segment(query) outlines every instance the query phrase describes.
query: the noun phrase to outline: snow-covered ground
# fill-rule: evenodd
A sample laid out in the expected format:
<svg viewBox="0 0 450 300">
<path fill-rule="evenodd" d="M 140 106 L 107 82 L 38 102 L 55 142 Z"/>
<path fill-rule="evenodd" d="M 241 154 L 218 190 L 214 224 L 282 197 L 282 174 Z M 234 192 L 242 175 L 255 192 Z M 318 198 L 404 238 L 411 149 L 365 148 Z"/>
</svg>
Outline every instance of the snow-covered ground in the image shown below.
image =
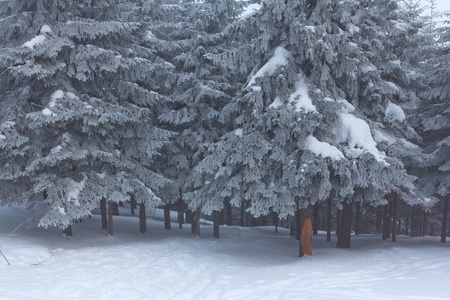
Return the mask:
<svg viewBox="0 0 450 300">
<path fill-rule="evenodd" d="M 414 238 L 399 235 L 397 243 L 386 241 L 375 235 L 353 236 L 352 249 L 335 249 L 335 236 L 331 243 L 326 243 L 324 234 L 313 237 L 313 256 L 297 258 L 297 241 L 290 237 L 287 229 L 280 229 L 276 234 L 273 227 L 240 228 L 235 226 L 220 228 L 221 239 L 212 239 L 212 228 L 208 225 L 202 225 L 202 238 L 192 237 L 189 225 L 180 230 L 174 222 L 172 230 L 164 230 L 162 222 L 156 218 L 147 220 L 149 231 L 144 235 L 139 234 L 137 217 L 122 216 L 115 218 L 115 237 L 109 237 L 101 230 L 100 217 L 96 216 L 74 225 L 74 239 L 65 239 L 61 237 L 59 230 L 36 228 L 28 230 L 22 226 L 9 238 L 5 240 L 8 235 L 25 218 L 23 209 L 1 207 L 0 212 L 0 245 L 3 241 L 2 251 L 11 264 L 10 267 L 0 255 L 0 299 L 158 299 L 324 299 L 450 299 L 450 243 L 441 244 L 438 237 Z"/>
</svg>

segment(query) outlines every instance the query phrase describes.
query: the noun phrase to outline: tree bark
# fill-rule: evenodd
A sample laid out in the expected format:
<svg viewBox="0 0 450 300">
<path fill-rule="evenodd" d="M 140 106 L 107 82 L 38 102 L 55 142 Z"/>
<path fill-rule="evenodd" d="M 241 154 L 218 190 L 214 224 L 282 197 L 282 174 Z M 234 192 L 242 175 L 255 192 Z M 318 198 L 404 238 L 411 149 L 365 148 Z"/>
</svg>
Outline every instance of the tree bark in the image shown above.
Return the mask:
<svg viewBox="0 0 450 300">
<path fill-rule="evenodd" d="M 390 238 L 390 230 L 389 223 L 390 223 L 388 219 L 390 218 L 389 213 L 389 204 L 385 204 L 383 208 L 383 222 L 382 239 L 385 240 L 389 238 Z"/>
<path fill-rule="evenodd" d="M 274 212 L 273 213 L 273 223 L 275 227 L 275 232 L 279 231 L 278 230 L 278 213 Z"/>
<path fill-rule="evenodd" d="M 130 200 L 130 211 L 132 215 L 135 215 L 135 210 L 137 207 L 137 205 L 136 200 L 134 195 L 131 195 Z"/>
<path fill-rule="evenodd" d="M 393 197 L 392 200 L 392 242 L 396 242 L 397 228 L 397 211 L 398 199 L 398 195 L 394 193 L 392 196 Z"/>
<path fill-rule="evenodd" d="M 213 213 L 213 235 L 215 238 L 219 238 L 219 234 L 220 216 L 220 212 L 216 210 L 214 210 Z"/>
<path fill-rule="evenodd" d="M 375 232 L 378 233 L 382 233 L 382 225 L 383 215 L 381 206 L 377 206 L 376 209 L 376 219 Z"/>
<path fill-rule="evenodd" d="M 113 236 L 113 202 L 108 201 L 108 235 Z"/>
<path fill-rule="evenodd" d="M 167 203 L 164 207 L 164 219 L 165 229 L 171 229 L 171 225 L 170 212 L 170 205 L 168 204 Z"/>
<path fill-rule="evenodd" d="M 411 225 L 411 236 L 413 237 L 417 236 L 416 223 L 416 209 L 414 204 L 412 207 Z"/>
<path fill-rule="evenodd" d="M 240 222 L 240 226 L 243 227 L 244 227 L 244 218 L 245 210 L 244 203 L 241 203 L 241 209 Z"/>
<path fill-rule="evenodd" d="M 301 211 L 298 207 L 295 213 L 295 236 L 297 240 L 300 240 L 301 228 Z"/>
<path fill-rule="evenodd" d="M 304 255 L 312 256 L 312 230 L 313 232 L 312 226 L 312 222 L 313 208 L 310 204 L 308 207 L 300 210 L 300 223 L 301 227 L 300 232 L 299 247 L 299 256 L 301 257 Z"/>
<path fill-rule="evenodd" d="M 352 202 L 348 201 L 349 202 L 344 202 L 342 211 L 342 215 L 341 226 L 338 237 L 337 247 L 340 248 L 350 248 L 351 238 L 352 215 Z"/>
<path fill-rule="evenodd" d="M 221 209 L 219 212 L 219 225 L 225 225 L 225 219 L 224 215 L 225 213 L 225 209 Z"/>
<path fill-rule="evenodd" d="M 336 232 L 336 236 L 339 236 L 341 225 L 341 220 L 342 210 L 339 210 L 338 208 L 337 213 L 337 217 L 336 215 L 337 221 Z"/>
<path fill-rule="evenodd" d="M 409 215 L 407 214 L 405 218 L 405 232 L 404 230 L 405 235 L 409 235 Z"/>
<path fill-rule="evenodd" d="M 423 223 L 422 236 L 426 236 L 427 234 L 427 213 L 424 209 L 423 212 Z"/>
<path fill-rule="evenodd" d="M 318 233 L 320 219 L 319 218 L 319 204 L 316 202 L 313 207 L 313 235 L 317 235 Z"/>
<path fill-rule="evenodd" d="M 201 210 L 199 207 L 194 213 L 194 223 L 193 221 L 194 227 L 194 233 L 196 237 L 200 237 L 200 224 Z"/>
<path fill-rule="evenodd" d="M 106 199 L 104 198 L 103 197 L 100 201 L 101 219 L 102 225 L 102 229 L 107 230 L 108 228 L 107 222 L 108 224 L 107 218 L 107 214 Z"/>
<path fill-rule="evenodd" d="M 450 196 L 447 195 L 446 199 L 444 201 L 442 225 L 441 236 L 441 242 L 444 243 L 446 242 L 447 230 L 448 222 L 448 218 L 449 202 Z"/>
<path fill-rule="evenodd" d="M 361 203 L 362 202 L 358 201 L 355 206 L 355 235 L 359 235 L 360 233 L 360 226 L 361 212 L 360 207 Z"/>
<path fill-rule="evenodd" d="M 332 203 L 331 198 L 328 198 L 327 203 L 327 242 L 330 242 L 331 240 L 331 233 L 332 215 L 331 217 L 332 209 Z"/>
<path fill-rule="evenodd" d="M 144 203 L 140 203 L 139 206 L 139 215 L 140 233 L 142 233 L 143 234 L 147 232 L 146 215 L 146 209 Z"/>
<path fill-rule="evenodd" d="M 232 205 L 231 205 L 229 200 L 227 200 L 226 209 L 226 225 L 228 226 L 232 226 Z"/>
<path fill-rule="evenodd" d="M 64 229 L 63 230 L 63 235 L 68 238 L 72 238 L 72 236 L 73 238 L 72 227 L 73 226 L 69 225 Z"/>
</svg>

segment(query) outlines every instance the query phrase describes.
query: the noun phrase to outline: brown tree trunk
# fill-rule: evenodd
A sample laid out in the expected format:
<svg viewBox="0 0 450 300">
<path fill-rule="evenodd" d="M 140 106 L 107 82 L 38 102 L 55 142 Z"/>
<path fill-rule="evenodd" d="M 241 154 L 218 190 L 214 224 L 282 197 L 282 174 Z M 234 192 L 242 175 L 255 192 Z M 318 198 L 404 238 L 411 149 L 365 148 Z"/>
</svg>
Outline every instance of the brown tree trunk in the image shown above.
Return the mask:
<svg viewBox="0 0 450 300">
<path fill-rule="evenodd" d="M 361 203 L 362 202 L 358 201 L 355 206 L 355 235 L 359 235 L 360 233 L 360 226 L 361 212 L 360 207 Z"/>
<path fill-rule="evenodd" d="M 219 238 L 219 233 L 220 215 L 219 211 L 215 210 L 213 212 L 213 235 L 215 238 Z"/>
<path fill-rule="evenodd" d="M 348 201 L 347 203 L 347 201 L 343 203 L 341 226 L 338 237 L 337 247 L 340 248 L 350 248 L 351 238 L 352 212 L 352 202 Z"/>
<path fill-rule="evenodd" d="M 108 224 L 107 218 L 107 214 L 106 199 L 104 198 L 103 197 L 100 201 L 101 219 L 102 225 L 102 229 L 107 230 L 108 228 L 107 222 Z"/>
<path fill-rule="evenodd" d="M 449 202 L 450 196 L 447 195 L 447 196 L 444 201 L 442 225 L 441 236 L 441 242 L 444 243 L 446 242 L 447 230 L 448 222 L 448 218 Z"/>
<path fill-rule="evenodd" d="M 73 226 L 69 225 L 64 229 L 63 230 L 63 235 L 68 238 L 72 238 L 72 236 L 73 238 L 72 227 Z"/>
<path fill-rule="evenodd" d="M 165 229 L 171 229 L 171 225 L 170 212 L 170 205 L 168 204 L 167 203 L 164 207 L 164 219 Z"/>
<path fill-rule="evenodd" d="M 297 240 L 300 240 L 301 230 L 301 211 L 298 207 L 295 213 L 295 236 Z"/>
<path fill-rule="evenodd" d="M 146 215 L 146 209 L 144 203 L 140 203 L 139 206 L 139 215 L 140 233 L 142 233 L 143 234 L 147 232 Z"/>
<path fill-rule="evenodd" d="M 108 201 L 108 235 L 113 236 L 113 202 Z"/>
<path fill-rule="evenodd" d="M 328 198 L 327 203 L 327 242 L 330 242 L 331 240 L 331 233 L 332 215 L 331 217 L 332 209 L 332 203 L 331 198 Z"/>
<path fill-rule="evenodd" d="M 301 257 L 304 255 L 312 256 L 312 230 L 313 232 L 312 226 L 312 222 L 313 208 L 310 204 L 308 207 L 300 210 L 300 223 L 301 229 L 299 230 L 300 234 L 299 245 L 299 256 Z"/>
<path fill-rule="evenodd" d="M 392 242 L 396 242 L 397 228 L 397 215 L 398 195 L 394 193 L 392 196 Z"/>
<path fill-rule="evenodd" d="M 316 202 L 313 207 L 313 235 L 317 235 L 318 233 L 320 219 L 319 221 L 319 204 Z"/>
</svg>

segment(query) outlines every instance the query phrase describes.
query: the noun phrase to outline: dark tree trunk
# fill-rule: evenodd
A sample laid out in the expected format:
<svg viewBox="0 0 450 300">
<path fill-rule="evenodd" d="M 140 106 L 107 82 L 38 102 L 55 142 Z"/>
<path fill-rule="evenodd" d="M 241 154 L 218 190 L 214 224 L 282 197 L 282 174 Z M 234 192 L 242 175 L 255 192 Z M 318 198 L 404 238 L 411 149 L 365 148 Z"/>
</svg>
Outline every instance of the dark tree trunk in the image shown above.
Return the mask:
<svg viewBox="0 0 450 300">
<path fill-rule="evenodd" d="M 193 223 L 193 212 L 190 210 L 186 210 L 186 223 L 191 224 Z"/>
<path fill-rule="evenodd" d="M 213 235 L 215 238 L 219 238 L 219 229 L 220 219 L 220 215 L 219 211 L 215 210 L 213 212 Z"/>
<path fill-rule="evenodd" d="M 241 203 L 241 209 L 240 222 L 240 226 L 243 227 L 244 227 L 244 222 L 245 208 L 244 203 Z"/>
<path fill-rule="evenodd" d="M 225 219 L 224 215 L 225 213 L 225 209 L 221 209 L 219 213 L 219 225 L 224 225 L 225 223 Z"/>
<path fill-rule="evenodd" d="M 118 204 L 118 206 L 123 207 L 124 207 L 124 202 L 122 201 L 121 200 Z"/>
<path fill-rule="evenodd" d="M 304 255 L 312 256 L 312 230 L 313 232 L 312 225 L 312 217 L 314 209 L 310 204 L 308 207 L 300 210 L 300 223 L 301 229 L 299 230 L 300 234 L 299 245 L 299 256 L 301 257 Z"/>
<path fill-rule="evenodd" d="M 332 214 L 332 203 L 331 198 L 328 198 L 327 203 L 327 242 L 330 242 L 331 240 L 331 231 L 332 217 L 331 212 Z"/>
<path fill-rule="evenodd" d="M 108 202 L 108 234 L 111 236 L 113 236 L 113 202 Z"/>
<path fill-rule="evenodd" d="M 405 218 L 405 232 L 404 230 L 405 235 L 409 235 L 409 215 L 407 214 Z"/>
<path fill-rule="evenodd" d="M 301 228 L 301 211 L 298 207 L 295 213 L 295 236 L 297 240 L 300 240 Z"/>
<path fill-rule="evenodd" d="M 411 225 L 411 236 L 413 237 L 417 236 L 416 215 L 416 208 L 414 204 L 412 207 Z"/>
<path fill-rule="evenodd" d="M 164 219 L 165 229 L 171 229 L 171 225 L 170 210 L 170 205 L 168 204 L 167 203 L 164 207 Z"/>
<path fill-rule="evenodd" d="M 392 197 L 392 242 L 396 242 L 397 228 L 397 212 L 398 198 L 397 194 L 393 194 Z"/>
<path fill-rule="evenodd" d="M 355 206 L 355 235 L 359 235 L 360 233 L 360 228 L 361 212 L 360 207 L 361 203 L 362 202 L 358 201 Z"/>
<path fill-rule="evenodd" d="M 226 225 L 228 226 L 232 226 L 232 207 L 229 200 L 226 203 Z"/>
<path fill-rule="evenodd" d="M 130 206 L 131 214 L 134 215 L 135 215 L 135 210 L 137 207 L 137 205 L 136 200 L 134 195 L 131 195 L 130 200 Z"/>
<path fill-rule="evenodd" d="M 111 202 L 112 206 L 112 212 L 114 216 L 119 216 L 119 207 L 117 202 Z"/>
<path fill-rule="evenodd" d="M 442 225 L 441 238 L 441 242 L 444 243 L 446 242 L 447 230 L 448 222 L 448 218 L 449 202 L 450 196 L 447 195 L 446 199 L 444 201 L 443 214 Z"/>
<path fill-rule="evenodd" d="M 427 214 L 425 210 L 423 212 L 423 223 L 422 236 L 426 236 L 427 234 Z"/>
<path fill-rule="evenodd" d="M 390 229 L 389 224 L 390 226 L 389 217 L 390 219 L 389 212 L 389 204 L 385 204 L 383 208 L 383 224 L 382 239 L 385 240 L 389 238 L 390 238 Z"/>
<path fill-rule="evenodd" d="M 319 216 L 319 204 L 316 202 L 313 207 L 313 235 L 317 235 L 318 233 L 319 225 L 320 221 Z"/>
<path fill-rule="evenodd" d="M 144 203 L 140 203 L 139 206 L 139 215 L 140 233 L 142 233 L 143 234 L 147 232 L 146 215 L 146 209 Z"/>
<path fill-rule="evenodd" d="M 194 223 L 193 221 L 194 227 L 194 233 L 196 237 L 200 237 L 200 224 L 201 210 L 199 207 L 194 213 Z"/>
<path fill-rule="evenodd" d="M 107 230 L 108 228 L 107 222 L 108 224 L 107 218 L 107 214 L 106 199 L 104 198 L 103 197 L 100 201 L 101 219 L 102 225 L 102 229 Z"/>
<path fill-rule="evenodd" d="M 65 237 L 72 238 L 73 236 L 72 230 L 72 226 L 70 225 L 68 225 L 64 230 L 63 228 L 63 232 L 62 232 Z"/>
<path fill-rule="evenodd" d="M 275 227 L 275 232 L 279 231 L 278 230 L 278 213 L 274 212 L 273 213 L 273 223 Z"/>
<path fill-rule="evenodd" d="M 337 221 L 336 230 L 336 236 L 339 236 L 341 225 L 341 220 L 342 210 L 339 210 L 338 208 L 336 216 Z"/>
<path fill-rule="evenodd" d="M 382 233 L 382 226 L 383 214 L 381 206 L 377 206 L 376 209 L 376 219 L 375 232 L 378 233 Z"/>
<path fill-rule="evenodd" d="M 352 202 L 344 202 L 342 211 L 342 215 L 341 226 L 338 237 L 337 247 L 340 248 L 350 248 L 351 238 L 352 212 Z"/>
</svg>

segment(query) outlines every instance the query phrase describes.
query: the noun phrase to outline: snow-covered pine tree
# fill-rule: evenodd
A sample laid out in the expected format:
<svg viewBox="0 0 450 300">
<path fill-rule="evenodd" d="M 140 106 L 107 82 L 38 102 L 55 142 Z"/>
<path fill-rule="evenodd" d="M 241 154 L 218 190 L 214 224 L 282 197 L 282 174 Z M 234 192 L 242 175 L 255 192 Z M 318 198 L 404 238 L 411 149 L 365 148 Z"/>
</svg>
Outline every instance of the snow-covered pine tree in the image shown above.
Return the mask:
<svg viewBox="0 0 450 300">
<path fill-rule="evenodd" d="M 17 166 L 25 173 L 21 175 L 33 184 L 27 188 L 16 186 L 14 180 L 3 180 L 2 185 L 22 188 L 17 192 L 33 202 L 38 195 L 45 193 L 44 201 L 50 208 L 38 224 L 45 227 L 52 225 L 64 228 L 70 225 L 72 221 L 90 214 L 103 197 L 110 202 L 127 201 L 132 193 L 139 202 L 151 207 L 161 202 L 154 193 L 168 181 L 151 170 L 153 159 L 163 145 L 167 143 L 173 134 L 166 130 L 155 127 L 158 104 L 167 100 L 158 93 L 158 80 L 171 70 L 172 66 L 140 45 L 141 27 L 133 1 L 82 1 L 78 2 L 34 0 L 8 2 L 2 11 L 3 22 L 9 22 L 7 27 L 2 27 L 2 35 L 9 37 L 2 46 L 0 62 L 6 85 L 2 86 L 2 94 L 10 105 L 2 107 L 2 114 L 9 117 L 2 119 L 2 127 L 9 124 L 19 124 L 21 134 L 30 150 L 25 158 L 25 166 Z M 15 105 L 20 108 L 21 114 L 5 113 Z M 5 149 L 18 146 L 11 144 Z"/>
</svg>

